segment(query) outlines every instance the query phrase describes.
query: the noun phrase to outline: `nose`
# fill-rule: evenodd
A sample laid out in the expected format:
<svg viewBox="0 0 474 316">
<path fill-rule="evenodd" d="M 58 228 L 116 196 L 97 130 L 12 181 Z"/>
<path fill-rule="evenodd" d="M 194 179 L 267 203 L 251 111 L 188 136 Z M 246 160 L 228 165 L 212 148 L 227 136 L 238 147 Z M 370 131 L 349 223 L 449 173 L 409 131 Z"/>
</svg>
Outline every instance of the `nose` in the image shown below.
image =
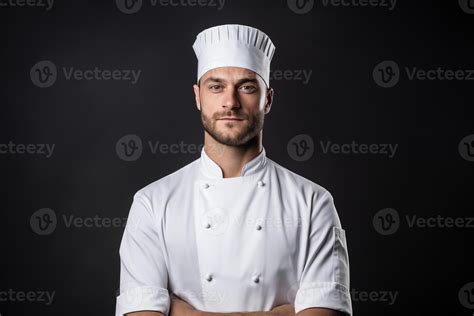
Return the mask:
<svg viewBox="0 0 474 316">
<path fill-rule="evenodd" d="M 233 88 L 229 88 L 231 89 L 226 89 L 224 93 L 222 103 L 222 107 L 229 110 L 229 109 L 233 109 L 240 108 L 241 106 L 237 89 Z"/>
</svg>

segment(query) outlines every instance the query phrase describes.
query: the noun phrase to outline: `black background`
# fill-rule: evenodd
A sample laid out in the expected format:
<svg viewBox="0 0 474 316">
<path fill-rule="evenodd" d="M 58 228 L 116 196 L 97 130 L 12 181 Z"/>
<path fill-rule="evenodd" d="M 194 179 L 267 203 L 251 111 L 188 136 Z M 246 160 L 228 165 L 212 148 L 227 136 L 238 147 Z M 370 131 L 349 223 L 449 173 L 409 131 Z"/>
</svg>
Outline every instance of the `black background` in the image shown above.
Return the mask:
<svg viewBox="0 0 474 316">
<path fill-rule="evenodd" d="M 473 214 L 472 192 L 474 162 L 462 159 L 457 147 L 463 137 L 473 133 L 473 81 L 408 80 L 403 67 L 426 69 L 474 69 L 473 14 L 464 13 L 457 1 L 398 1 L 393 11 L 379 7 L 325 7 L 317 0 L 311 12 L 296 15 L 284 0 L 227 0 L 222 10 L 212 7 L 153 7 L 146 0 L 139 12 L 132 14 L 121 13 L 114 1 L 58 1 L 50 11 L 35 7 L 0 7 L 1 38 L 0 79 L 1 102 L 0 143 L 33 144 L 55 144 L 54 155 L 0 153 L 2 216 L 0 227 L 2 279 L 0 291 L 55 291 L 54 303 L 0 301 L 0 316 L 39 314 L 44 315 L 112 315 L 120 279 L 118 249 L 124 228 L 68 228 L 60 223 L 51 235 L 38 235 L 30 227 L 30 216 L 40 208 L 52 208 L 58 216 L 123 218 L 127 216 L 133 195 L 137 190 L 198 158 L 200 153 L 154 154 L 145 148 L 139 160 L 128 162 L 120 159 L 115 150 L 116 143 L 123 135 L 136 134 L 145 142 L 203 144 L 203 133 L 192 90 L 196 75 L 197 63 L 192 47 L 196 35 L 205 28 L 221 24 L 235 23 L 256 26 L 270 36 L 276 47 L 272 70 L 312 70 L 312 77 L 306 86 L 297 80 L 271 80 L 276 94 L 272 110 L 266 118 L 263 141 L 268 157 L 289 169 L 325 187 L 332 193 L 347 237 L 351 268 L 351 288 L 360 291 L 399 291 L 395 303 L 353 300 L 354 315 L 472 315 L 473 311 L 462 306 L 457 294 L 463 285 L 474 281 L 472 254 L 473 228 L 411 228 L 403 221 L 395 234 L 385 236 L 378 233 L 371 222 L 375 213 L 384 208 L 395 208 L 403 219 L 405 215 L 467 217 Z M 116 80 L 67 80 L 58 72 L 58 80 L 50 88 L 38 88 L 30 78 L 30 69 L 41 60 L 50 60 L 58 67 L 142 70 L 137 84 Z M 338 143 L 399 144 L 394 158 L 372 154 L 324 154 L 318 146 L 320 141 Z M 394 60 L 402 71 L 399 84 L 389 89 L 378 86 L 372 77 L 374 66 L 385 60 Z M 287 152 L 287 142 L 298 134 L 310 135 L 316 144 L 314 156 L 303 162 L 293 160 Z"/>
</svg>

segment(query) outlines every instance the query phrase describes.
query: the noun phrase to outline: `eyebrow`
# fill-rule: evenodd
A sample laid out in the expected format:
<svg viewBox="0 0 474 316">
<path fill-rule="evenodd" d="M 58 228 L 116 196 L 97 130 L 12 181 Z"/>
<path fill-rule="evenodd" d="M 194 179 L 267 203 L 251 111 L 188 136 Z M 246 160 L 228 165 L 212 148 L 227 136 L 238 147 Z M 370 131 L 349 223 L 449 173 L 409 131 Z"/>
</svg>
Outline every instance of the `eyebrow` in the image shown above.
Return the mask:
<svg viewBox="0 0 474 316">
<path fill-rule="evenodd" d="M 204 85 L 205 84 L 212 81 L 213 82 L 225 83 L 227 82 L 225 79 L 216 77 L 209 77 L 204 81 Z M 257 78 L 241 78 L 243 79 L 239 79 L 237 82 L 238 85 L 243 83 L 246 82 L 250 82 L 254 83 L 258 85 L 258 81 Z"/>
</svg>

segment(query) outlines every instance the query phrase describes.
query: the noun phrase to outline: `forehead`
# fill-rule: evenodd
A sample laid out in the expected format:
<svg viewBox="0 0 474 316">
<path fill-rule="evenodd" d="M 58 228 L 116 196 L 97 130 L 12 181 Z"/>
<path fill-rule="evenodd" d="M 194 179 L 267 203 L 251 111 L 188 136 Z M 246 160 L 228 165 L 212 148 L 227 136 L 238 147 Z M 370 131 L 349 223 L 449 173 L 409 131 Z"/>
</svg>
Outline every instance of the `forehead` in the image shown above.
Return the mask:
<svg viewBox="0 0 474 316">
<path fill-rule="evenodd" d="M 259 76 L 253 71 L 245 68 L 237 67 L 218 67 L 208 71 L 202 76 L 201 81 L 203 81 L 210 77 L 215 78 L 223 79 L 229 81 L 235 81 L 239 80 L 243 78 L 254 79 L 258 80 L 260 76 Z"/>
</svg>

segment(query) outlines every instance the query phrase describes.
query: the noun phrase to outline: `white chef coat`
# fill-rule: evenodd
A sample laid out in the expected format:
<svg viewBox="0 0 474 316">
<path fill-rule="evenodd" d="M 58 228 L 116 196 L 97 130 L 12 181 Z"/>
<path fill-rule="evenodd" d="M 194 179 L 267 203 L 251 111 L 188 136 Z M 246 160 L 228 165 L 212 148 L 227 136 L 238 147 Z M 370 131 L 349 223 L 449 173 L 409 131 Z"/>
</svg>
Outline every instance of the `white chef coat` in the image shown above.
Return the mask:
<svg viewBox="0 0 474 316">
<path fill-rule="evenodd" d="M 297 312 L 310 307 L 323 307 L 341 311 L 353 315 L 349 287 L 349 261 L 345 236 L 330 193 L 319 185 L 284 168 L 267 157 L 264 147 L 259 155 L 244 165 L 239 177 L 223 178 L 222 170 L 202 149 L 200 157 L 177 171 L 146 186 L 135 193 L 119 252 L 121 260 L 120 294 L 117 298 L 116 315 L 143 310 L 159 311 L 168 316 L 170 308 L 170 296 L 173 292 L 199 310 L 211 312 L 231 312 L 268 311 L 281 304 L 293 303 Z"/>
</svg>

